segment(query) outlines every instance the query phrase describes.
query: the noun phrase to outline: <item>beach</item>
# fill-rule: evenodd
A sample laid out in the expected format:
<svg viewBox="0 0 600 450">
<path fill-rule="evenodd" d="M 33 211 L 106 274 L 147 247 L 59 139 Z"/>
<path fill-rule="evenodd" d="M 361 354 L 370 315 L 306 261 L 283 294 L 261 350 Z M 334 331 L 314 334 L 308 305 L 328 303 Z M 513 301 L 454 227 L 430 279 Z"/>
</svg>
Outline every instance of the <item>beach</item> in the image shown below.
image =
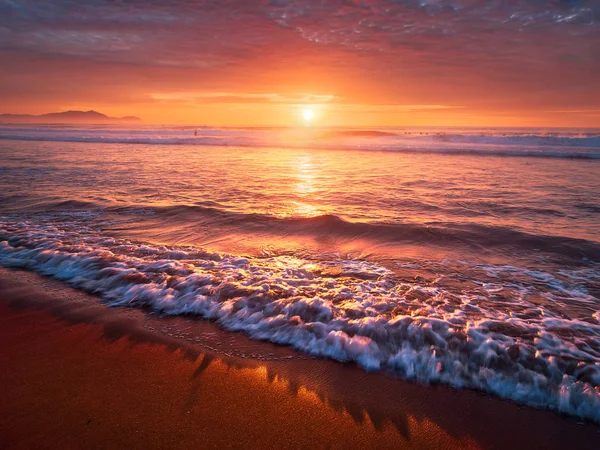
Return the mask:
<svg viewBox="0 0 600 450">
<path fill-rule="evenodd" d="M 357 449 L 600 449 L 600 77 L 600 1 L 366 0 L 91 1 L 0 0 L 0 449 L 158 448 Z"/>
<path fill-rule="evenodd" d="M 455 390 L 442 386 L 425 386 L 362 371 L 354 365 L 309 358 L 290 349 L 253 341 L 237 333 L 234 348 L 246 348 L 246 354 L 233 355 L 225 348 L 211 350 L 178 337 L 185 331 L 168 334 L 149 330 L 148 322 L 160 320 L 132 308 L 109 308 L 97 298 L 72 289 L 56 281 L 26 272 L 0 269 L 0 299 L 2 386 L 0 440 L 3 448 L 149 448 L 240 448 L 501 448 L 597 448 L 600 443 L 600 428 L 596 425 L 515 404 L 467 390 Z M 174 318 L 168 325 L 183 330 L 196 325 L 198 333 L 213 333 L 228 336 L 210 323 Z"/>
<path fill-rule="evenodd" d="M 2 443 L 9 447 L 83 446 L 212 447 L 303 448 L 312 447 L 521 448 L 534 443 L 544 448 L 597 447 L 600 418 L 599 211 L 593 200 L 600 192 L 597 176 L 598 133 L 497 130 L 483 139 L 475 129 L 456 130 L 442 141 L 435 132 L 348 133 L 313 142 L 306 136 L 302 147 L 276 147 L 277 142 L 294 142 L 294 130 L 201 130 L 194 143 L 181 130 L 66 128 L 0 129 L 0 192 L 0 258 L 3 329 L 4 384 Z"/>
</svg>

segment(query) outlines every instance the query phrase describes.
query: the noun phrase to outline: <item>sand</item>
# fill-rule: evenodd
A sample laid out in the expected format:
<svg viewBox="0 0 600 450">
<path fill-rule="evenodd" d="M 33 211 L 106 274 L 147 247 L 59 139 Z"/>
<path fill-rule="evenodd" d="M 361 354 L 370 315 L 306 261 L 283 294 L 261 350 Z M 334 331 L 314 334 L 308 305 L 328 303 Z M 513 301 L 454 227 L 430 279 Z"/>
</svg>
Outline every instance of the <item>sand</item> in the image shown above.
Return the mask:
<svg viewBox="0 0 600 450">
<path fill-rule="evenodd" d="M 212 323 L 181 318 L 159 318 L 142 310 L 106 307 L 98 298 L 66 287 L 62 283 L 25 272 L 0 269 L 0 415 L 0 448 L 404 448 L 600 448 L 600 427 L 551 412 L 536 410 L 469 390 L 455 390 L 442 386 L 424 386 L 373 373 L 367 373 L 353 365 L 306 357 L 288 348 L 252 341 L 240 334 L 222 332 Z"/>
</svg>

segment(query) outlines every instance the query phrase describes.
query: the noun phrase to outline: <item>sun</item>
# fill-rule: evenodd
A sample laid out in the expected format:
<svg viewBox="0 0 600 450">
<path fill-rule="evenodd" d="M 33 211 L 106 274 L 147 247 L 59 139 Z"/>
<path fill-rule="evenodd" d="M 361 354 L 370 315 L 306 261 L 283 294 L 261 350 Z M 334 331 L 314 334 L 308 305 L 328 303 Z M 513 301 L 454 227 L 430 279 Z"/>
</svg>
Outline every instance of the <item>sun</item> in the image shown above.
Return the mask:
<svg viewBox="0 0 600 450">
<path fill-rule="evenodd" d="M 314 117 L 314 112 L 310 109 L 305 109 L 302 114 L 305 121 L 310 122 Z"/>
</svg>

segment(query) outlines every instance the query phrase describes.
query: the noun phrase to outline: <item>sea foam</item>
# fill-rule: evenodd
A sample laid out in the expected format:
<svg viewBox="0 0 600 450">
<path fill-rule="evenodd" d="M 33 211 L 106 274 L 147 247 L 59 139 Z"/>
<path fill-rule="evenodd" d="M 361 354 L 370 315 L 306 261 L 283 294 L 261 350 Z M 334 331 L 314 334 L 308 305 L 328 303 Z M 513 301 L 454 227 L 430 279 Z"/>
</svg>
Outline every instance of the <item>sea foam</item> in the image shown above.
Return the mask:
<svg viewBox="0 0 600 450">
<path fill-rule="evenodd" d="M 600 422 L 600 331 L 598 301 L 580 281 L 596 283 L 600 276 L 596 265 L 559 274 L 510 266 L 474 265 L 464 261 L 460 275 L 465 281 L 458 289 L 443 285 L 443 277 L 428 283 L 398 278 L 391 269 L 374 262 L 330 257 L 298 258 L 289 256 L 247 257 L 208 251 L 199 248 L 150 245 L 104 236 L 75 217 L 60 223 L 56 218 L 27 220 L 5 217 L 0 223 L 0 265 L 23 268 L 60 279 L 73 286 L 101 296 L 111 306 L 141 306 L 170 315 L 191 315 L 217 321 L 224 329 L 244 332 L 253 338 L 288 345 L 308 354 L 356 363 L 367 370 L 379 370 L 424 383 L 440 382 L 457 387 L 475 388 L 528 405 L 547 408 Z M 586 308 L 587 313 L 573 319 L 559 312 L 561 302 Z"/>
<path fill-rule="evenodd" d="M 339 132 L 297 130 L 231 129 L 199 129 L 194 136 L 194 129 L 104 129 L 64 127 L 60 128 L 36 127 L 7 127 L 0 127 L 0 139 L 11 140 L 122 144 L 212 146 L 263 148 L 308 148 L 328 150 L 352 150 L 409 153 L 462 154 L 471 155 L 587 159 L 600 159 L 600 132 L 554 134 L 525 132 L 508 134 L 499 130 L 477 134 L 470 129 L 462 133 L 458 131 L 434 132 L 390 130 L 385 132 L 373 130 L 347 130 Z"/>
</svg>

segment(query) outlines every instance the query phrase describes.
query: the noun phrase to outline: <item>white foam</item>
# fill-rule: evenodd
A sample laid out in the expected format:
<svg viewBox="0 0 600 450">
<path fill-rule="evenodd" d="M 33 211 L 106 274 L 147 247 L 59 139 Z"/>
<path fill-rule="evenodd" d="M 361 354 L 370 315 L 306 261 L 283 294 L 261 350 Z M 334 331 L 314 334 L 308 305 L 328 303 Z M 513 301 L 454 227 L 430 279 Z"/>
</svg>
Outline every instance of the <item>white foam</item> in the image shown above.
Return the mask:
<svg viewBox="0 0 600 450">
<path fill-rule="evenodd" d="M 507 133 L 502 129 L 477 134 L 472 130 L 447 130 L 443 133 L 394 130 L 385 136 L 364 136 L 351 134 L 325 138 L 319 134 L 327 133 L 324 128 L 321 133 L 306 134 L 303 130 L 238 130 L 200 129 L 195 137 L 192 129 L 108 129 L 65 127 L 57 128 L 28 126 L 16 127 L 0 127 L 0 139 L 117 144 L 173 145 L 227 146 L 242 147 L 276 147 L 365 150 L 404 152 L 428 152 L 454 154 L 490 155 L 600 159 L 600 135 L 598 131 L 582 133 L 551 134 L 540 132 L 536 134 L 531 132 Z"/>
<path fill-rule="evenodd" d="M 549 408 L 600 422 L 600 327 L 597 309 L 577 318 L 563 317 L 554 307 L 527 301 L 531 293 L 587 307 L 600 304 L 599 300 L 580 287 L 582 280 L 597 279 L 596 267 L 574 272 L 572 277 L 510 266 L 464 265 L 463 277 L 470 276 L 471 287 L 457 289 L 397 280 L 391 271 L 375 263 L 362 260 L 297 258 L 289 256 L 246 257 L 210 252 L 198 248 L 157 246 L 104 237 L 82 223 L 66 222 L 60 226 L 50 221 L 22 221 L 6 218 L 0 222 L 0 265 L 30 269 L 65 281 L 74 286 L 101 295 L 111 306 L 146 306 L 170 315 L 191 314 L 218 321 L 226 329 L 243 331 L 255 338 L 290 345 L 308 354 L 355 362 L 368 370 L 391 370 L 407 378 L 423 382 L 442 382 L 453 386 L 476 388 L 529 405 Z"/>
</svg>

